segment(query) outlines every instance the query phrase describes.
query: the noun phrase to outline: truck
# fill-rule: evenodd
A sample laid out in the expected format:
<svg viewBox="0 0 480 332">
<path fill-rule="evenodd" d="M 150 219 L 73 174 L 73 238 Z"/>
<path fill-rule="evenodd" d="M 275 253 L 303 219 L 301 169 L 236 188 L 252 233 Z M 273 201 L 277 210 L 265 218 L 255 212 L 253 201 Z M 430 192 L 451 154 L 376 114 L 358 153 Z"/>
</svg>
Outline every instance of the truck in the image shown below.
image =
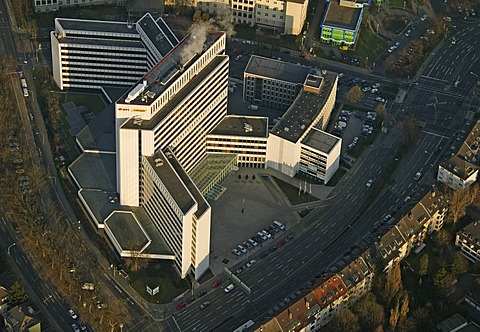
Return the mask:
<svg viewBox="0 0 480 332">
<path fill-rule="evenodd" d="M 21 82 L 22 88 L 28 88 L 26 80 L 23 78 L 22 77 Z"/>
<path fill-rule="evenodd" d="M 193 17 L 193 22 L 198 22 L 200 20 L 202 13 L 203 12 L 199 9 L 197 9 L 194 14 Z"/>
<path fill-rule="evenodd" d="M 94 284 L 89 282 L 87 282 L 82 284 L 82 289 L 85 290 L 93 291 L 95 288 Z"/>
</svg>

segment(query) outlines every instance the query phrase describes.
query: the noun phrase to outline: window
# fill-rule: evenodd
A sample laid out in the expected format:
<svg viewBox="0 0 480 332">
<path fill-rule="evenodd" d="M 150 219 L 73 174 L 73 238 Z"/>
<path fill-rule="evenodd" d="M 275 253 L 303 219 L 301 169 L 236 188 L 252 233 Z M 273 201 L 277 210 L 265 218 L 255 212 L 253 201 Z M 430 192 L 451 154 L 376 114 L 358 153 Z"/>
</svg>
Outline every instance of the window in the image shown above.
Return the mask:
<svg viewBox="0 0 480 332">
<path fill-rule="evenodd" d="M 268 13 L 264 13 L 266 14 L 264 15 L 268 17 Z"/>
</svg>

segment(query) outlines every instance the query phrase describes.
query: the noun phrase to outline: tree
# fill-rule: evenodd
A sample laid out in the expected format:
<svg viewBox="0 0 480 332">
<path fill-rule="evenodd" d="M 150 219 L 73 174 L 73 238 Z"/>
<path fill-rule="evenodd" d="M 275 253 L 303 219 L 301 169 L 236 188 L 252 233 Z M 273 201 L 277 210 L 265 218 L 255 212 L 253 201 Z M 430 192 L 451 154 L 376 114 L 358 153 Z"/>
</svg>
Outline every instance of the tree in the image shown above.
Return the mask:
<svg viewBox="0 0 480 332">
<path fill-rule="evenodd" d="M 346 331 L 355 332 L 360 331 L 360 326 L 358 317 L 349 309 L 347 308 L 342 310 L 334 316 L 333 320 L 328 324 L 328 328 L 333 331 Z"/>
<path fill-rule="evenodd" d="M 380 103 L 376 105 L 375 110 L 377 117 L 380 121 L 384 121 L 385 120 L 387 116 L 387 112 L 384 104 L 382 103 Z"/>
<path fill-rule="evenodd" d="M 427 253 L 425 253 L 421 256 L 420 260 L 420 264 L 418 272 L 419 277 L 423 277 L 428 273 L 429 257 Z"/>
<path fill-rule="evenodd" d="M 370 331 L 375 330 L 378 326 L 383 324 L 384 320 L 384 310 L 382 306 L 377 302 L 374 294 L 370 292 L 361 299 L 356 303 L 354 310 L 357 314 L 362 325 L 365 329 Z"/>
<path fill-rule="evenodd" d="M 358 104 L 361 100 L 363 98 L 364 94 L 360 86 L 358 85 L 354 85 L 345 95 L 345 97 L 350 104 Z"/>
<path fill-rule="evenodd" d="M 409 145 L 411 145 L 417 138 L 420 133 L 420 125 L 417 119 L 413 116 L 407 116 L 403 122 L 404 132 L 404 136 L 403 140 L 404 144 Z"/>
<path fill-rule="evenodd" d="M 388 272 L 385 284 L 384 298 L 385 304 L 389 305 L 394 298 L 402 287 L 402 280 L 400 263 L 395 263 Z"/>
<path fill-rule="evenodd" d="M 433 282 L 434 286 L 440 291 L 441 295 L 445 296 L 449 294 L 452 289 L 454 278 L 444 267 L 441 267 L 437 272 L 435 275 Z"/>
<path fill-rule="evenodd" d="M 27 295 L 22 285 L 17 281 L 16 280 L 8 291 L 8 299 L 11 306 L 14 306 L 23 302 L 27 299 Z"/>
<path fill-rule="evenodd" d="M 141 252 L 142 247 L 139 241 L 135 239 L 132 239 L 129 243 L 130 253 L 131 251 L 131 257 L 125 259 L 125 264 L 129 267 L 130 271 L 135 272 L 139 271 L 147 267 L 149 262 L 148 261 L 148 260 L 143 257 L 142 256 L 142 250 Z"/>
<path fill-rule="evenodd" d="M 467 272 L 469 267 L 469 263 L 467 259 L 461 254 L 456 252 L 455 256 L 454 263 L 453 261 L 451 272 L 456 276 L 458 276 Z"/>
<path fill-rule="evenodd" d="M 442 229 L 437 232 L 436 232 L 434 236 L 434 240 L 437 246 L 438 247 L 442 247 L 447 246 L 450 242 L 452 237 L 450 233 L 447 230 L 443 229 Z"/>
<path fill-rule="evenodd" d="M 448 211 L 451 216 L 454 224 L 460 219 L 460 218 L 464 216 L 466 212 L 466 208 L 468 205 L 470 200 L 468 197 L 467 192 L 460 188 L 450 193 L 448 198 L 449 202 L 449 207 Z"/>
</svg>

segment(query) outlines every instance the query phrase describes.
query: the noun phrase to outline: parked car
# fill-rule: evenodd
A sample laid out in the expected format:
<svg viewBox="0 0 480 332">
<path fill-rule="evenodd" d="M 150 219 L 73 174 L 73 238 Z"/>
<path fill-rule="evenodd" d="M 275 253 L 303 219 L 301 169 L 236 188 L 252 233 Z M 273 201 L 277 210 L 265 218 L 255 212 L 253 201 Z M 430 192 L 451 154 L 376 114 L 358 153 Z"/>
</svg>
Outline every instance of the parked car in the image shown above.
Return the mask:
<svg viewBox="0 0 480 332">
<path fill-rule="evenodd" d="M 235 248 L 230 251 L 237 256 L 241 256 L 241 252 Z"/>
<path fill-rule="evenodd" d="M 371 179 L 369 179 L 366 184 L 366 187 L 369 188 L 370 188 L 373 182 L 373 180 Z"/>
<path fill-rule="evenodd" d="M 254 247 L 258 246 L 258 243 L 252 239 L 250 239 L 252 238 L 248 239 L 249 243 L 251 243 Z"/>
<path fill-rule="evenodd" d="M 247 252 L 246 248 L 242 247 L 244 246 L 238 245 L 237 247 L 237 251 L 238 250 L 243 253 L 246 253 Z"/>
<path fill-rule="evenodd" d="M 203 296 L 207 293 L 207 290 L 203 290 L 197 293 L 197 297 L 199 298 Z"/>
<path fill-rule="evenodd" d="M 80 328 L 74 323 L 71 325 L 73 331 L 76 332 L 81 332 Z"/>
<path fill-rule="evenodd" d="M 71 309 L 69 309 L 68 312 L 69 316 L 73 319 L 76 320 L 78 317 L 76 313 Z"/>
<path fill-rule="evenodd" d="M 187 305 L 187 304 L 188 303 L 184 302 L 180 304 L 176 307 L 177 312 L 178 311 L 180 311 L 184 309 Z"/>
<path fill-rule="evenodd" d="M 235 274 L 239 274 L 241 273 L 246 269 L 245 266 L 240 266 L 242 267 L 237 268 L 235 272 L 237 273 Z"/>
<path fill-rule="evenodd" d="M 225 293 L 229 293 L 230 292 L 234 289 L 234 286 L 235 285 L 231 284 L 229 285 L 224 289 Z"/>
<path fill-rule="evenodd" d="M 222 281 L 218 280 L 216 281 L 212 284 L 212 288 L 214 288 L 218 287 L 221 283 L 221 282 Z"/>
<path fill-rule="evenodd" d="M 247 261 L 246 267 L 248 268 L 252 266 L 257 262 L 255 261 L 257 260 L 254 259 L 250 260 L 248 263 Z"/>
</svg>

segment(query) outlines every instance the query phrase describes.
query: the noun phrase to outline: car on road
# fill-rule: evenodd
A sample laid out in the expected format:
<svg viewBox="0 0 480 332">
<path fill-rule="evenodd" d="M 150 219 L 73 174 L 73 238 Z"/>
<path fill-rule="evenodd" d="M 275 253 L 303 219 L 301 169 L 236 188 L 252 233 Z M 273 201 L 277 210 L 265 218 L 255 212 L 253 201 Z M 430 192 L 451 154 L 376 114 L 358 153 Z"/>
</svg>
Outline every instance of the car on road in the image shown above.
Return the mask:
<svg viewBox="0 0 480 332">
<path fill-rule="evenodd" d="M 385 222 L 389 221 L 392 217 L 392 215 L 390 214 L 388 214 L 383 217 L 383 221 Z"/>
<path fill-rule="evenodd" d="M 197 297 L 199 298 L 203 296 L 207 293 L 207 290 L 203 290 L 197 293 Z"/>
<path fill-rule="evenodd" d="M 214 288 L 218 287 L 221 283 L 221 282 L 222 281 L 218 280 L 216 281 L 212 284 L 212 288 Z"/>
<path fill-rule="evenodd" d="M 270 251 L 271 253 L 277 250 L 277 246 L 275 245 L 273 246 L 269 249 L 269 253 Z M 261 256 L 260 258 L 262 258 Z"/>
<path fill-rule="evenodd" d="M 421 21 L 425 21 L 428 16 L 429 15 L 425 14 L 420 18 Z"/>
<path fill-rule="evenodd" d="M 225 293 L 229 293 L 230 292 L 234 289 L 234 286 L 235 285 L 231 284 L 227 286 L 224 290 Z"/>
<path fill-rule="evenodd" d="M 252 266 L 257 262 L 255 261 L 257 260 L 254 259 L 250 260 L 248 263 L 247 261 L 246 267 L 248 268 Z"/>
<path fill-rule="evenodd" d="M 294 237 L 294 235 L 293 234 L 289 234 L 285 239 L 286 243 L 287 242 L 291 241 Z"/>
<path fill-rule="evenodd" d="M 417 181 L 421 178 L 422 174 L 421 172 L 417 172 L 413 178 L 416 182 Z"/>
<path fill-rule="evenodd" d="M 186 302 L 188 304 L 192 303 L 195 299 L 194 297 L 191 297 L 187 299 Z"/>
<path fill-rule="evenodd" d="M 72 331 L 77 332 L 81 332 L 81 331 L 77 324 L 74 323 L 71 325 Z"/>
<path fill-rule="evenodd" d="M 380 98 L 379 96 L 374 99 L 377 101 L 383 103 L 385 103 L 385 99 L 381 97 Z"/>
<path fill-rule="evenodd" d="M 282 241 L 278 242 L 277 247 L 278 245 L 278 249 L 279 248 L 283 247 L 286 243 L 285 240 L 280 240 Z"/>
<path fill-rule="evenodd" d="M 373 90 L 372 88 L 370 92 L 373 94 L 377 93 L 379 90 L 375 88 Z"/>
<path fill-rule="evenodd" d="M 206 301 L 200 305 L 200 309 L 202 310 L 206 308 L 210 305 L 210 302 L 208 301 Z"/>
<path fill-rule="evenodd" d="M 366 184 L 366 187 L 369 188 L 370 188 L 373 182 L 373 179 L 369 179 Z"/>
<path fill-rule="evenodd" d="M 264 252 L 260 254 L 259 258 L 262 259 L 268 256 L 268 252 Z"/>
<path fill-rule="evenodd" d="M 71 309 L 69 309 L 68 312 L 69 316 L 73 319 L 76 320 L 78 317 L 76 313 Z"/>
<path fill-rule="evenodd" d="M 410 28 L 405 34 L 405 37 L 409 37 L 412 31 Z"/>
<path fill-rule="evenodd" d="M 79 322 L 78 325 L 81 331 L 87 331 L 87 328 L 85 324 L 81 322 Z"/>
</svg>

